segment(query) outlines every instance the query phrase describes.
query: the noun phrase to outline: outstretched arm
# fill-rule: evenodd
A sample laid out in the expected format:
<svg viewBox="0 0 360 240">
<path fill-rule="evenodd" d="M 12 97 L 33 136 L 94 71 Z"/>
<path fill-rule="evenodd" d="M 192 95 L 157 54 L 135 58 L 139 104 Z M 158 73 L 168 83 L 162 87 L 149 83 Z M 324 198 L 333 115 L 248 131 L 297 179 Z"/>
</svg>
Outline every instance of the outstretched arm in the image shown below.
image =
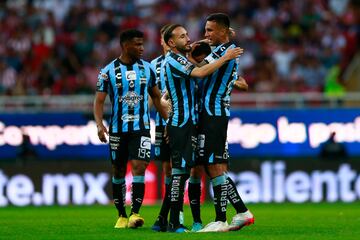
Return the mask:
<svg viewBox="0 0 360 240">
<path fill-rule="evenodd" d="M 202 78 L 209 75 L 222 66 L 226 61 L 231 60 L 239 56 L 243 53 L 243 49 L 237 47 L 235 48 L 229 49 L 225 54 L 217 60 L 211 63 L 200 67 L 196 67 L 192 70 L 191 75 L 193 77 L 197 77 Z"/>
</svg>

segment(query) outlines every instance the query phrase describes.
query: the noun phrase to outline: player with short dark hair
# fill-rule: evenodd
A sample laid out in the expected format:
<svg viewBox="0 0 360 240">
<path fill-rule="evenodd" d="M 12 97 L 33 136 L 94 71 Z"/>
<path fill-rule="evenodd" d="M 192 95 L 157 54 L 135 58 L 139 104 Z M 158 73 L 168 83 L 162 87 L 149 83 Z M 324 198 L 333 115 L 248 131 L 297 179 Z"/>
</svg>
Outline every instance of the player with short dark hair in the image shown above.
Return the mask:
<svg viewBox="0 0 360 240">
<path fill-rule="evenodd" d="M 233 49 L 213 63 L 200 67 L 195 67 L 185 56 L 191 51 L 190 40 L 185 28 L 179 24 L 174 24 L 167 29 L 164 35 L 164 39 L 172 51 L 166 57 L 165 69 L 166 71 L 166 87 L 171 101 L 172 109 L 172 113 L 169 118 L 167 129 L 169 137 L 171 156 L 172 169 L 171 190 L 171 204 L 170 213 L 169 230 L 175 232 L 186 232 L 185 228 L 179 224 L 179 213 L 182 208 L 185 182 L 189 176 L 189 169 L 194 166 L 194 151 L 197 145 L 195 125 L 196 121 L 195 116 L 195 111 L 194 92 L 195 86 L 193 78 L 202 78 L 210 74 L 223 65 L 226 61 L 236 58 L 242 53 L 242 49 L 238 48 Z"/>
<path fill-rule="evenodd" d="M 188 183 L 188 196 L 191 210 L 193 218 L 193 222 L 191 231 L 196 232 L 202 229 L 203 227 L 200 213 L 201 183 L 201 178 L 204 171 L 204 167 L 195 159 L 195 166 L 191 169 L 190 173 L 190 177 Z M 206 56 L 207 56 L 211 53 L 211 49 L 209 45 L 205 42 L 199 42 L 194 44 L 195 46 L 191 52 L 191 58 L 194 60 L 196 64 L 200 64 Z M 195 79 L 195 111 L 196 127 L 198 130 L 199 115 L 200 110 L 201 112 L 202 100 L 202 86 L 203 82 L 202 79 Z M 197 150 L 195 152 L 195 158 L 198 157 Z"/>
<path fill-rule="evenodd" d="M 144 197 L 145 185 L 145 171 L 150 159 L 151 142 L 150 137 L 150 120 L 148 104 L 148 95 L 150 95 L 156 108 L 161 114 L 163 118 L 167 119 L 167 111 L 160 105 L 161 95 L 156 83 L 156 79 L 154 71 L 149 63 L 141 59 L 144 49 L 143 45 L 144 41 L 144 37 L 143 33 L 135 29 L 130 29 L 121 33 L 120 40 L 122 51 L 121 55 L 106 66 L 101 70 L 98 78 L 96 94 L 94 104 L 94 115 L 98 130 L 98 137 L 103 142 L 107 142 L 106 134 L 109 134 L 110 156 L 112 164 L 112 183 L 114 203 L 118 211 L 119 217 L 114 228 L 136 228 L 143 225 L 144 219 L 138 214 Z M 128 160 L 131 165 L 133 178 L 132 185 L 132 204 L 130 217 L 128 219 L 125 208 L 125 199 L 126 189 L 125 176 Z M 103 110 L 105 99 L 108 94 L 112 105 L 112 112 L 110 121 L 109 132 L 103 123 Z"/>
<path fill-rule="evenodd" d="M 199 161 L 204 164 L 213 186 L 215 211 L 216 215 L 215 221 L 210 223 L 203 229 L 199 232 L 206 232 L 238 230 L 244 226 L 254 223 L 254 217 L 244 204 L 238 192 L 234 183 L 226 173 L 228 161 L 227 136 L 227 131 L 228 121 L 230 114 L 230 96 L 234 83 L 238 78 L 237 73 L 238 67 L 237 62 L 233 59 L 225 64 L 205 79 L 203 84 L 202 109 L 200 116 L 198 141 L 199 143 Z M 210 63 L 215 61 L 236 46 L 229 41 L 230 31 L 230 21 L 227 15 L 222 13 L 215 13 L 207 17 L 205 28 L 205 36 L 211 46 L 215 47 L 211 54 L 205 58 L 205 62 Z M 232 203 L 237 212 L 229 226 L 226 220 L 226 207 L 228 199 Z"/>
</svg>

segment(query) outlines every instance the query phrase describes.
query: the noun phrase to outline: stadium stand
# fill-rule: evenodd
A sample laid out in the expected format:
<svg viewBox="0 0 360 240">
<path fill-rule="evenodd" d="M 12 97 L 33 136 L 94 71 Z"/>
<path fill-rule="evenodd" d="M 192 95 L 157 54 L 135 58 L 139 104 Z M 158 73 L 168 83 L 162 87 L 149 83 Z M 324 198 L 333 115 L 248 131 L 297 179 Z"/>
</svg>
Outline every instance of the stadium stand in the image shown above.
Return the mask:
<svg viewBox="0 0 360 240">
<path fill-rule="evenodd" d="M 209 1 L 201 0 L 186 1 L 182 0 L 139 0 L 135 1 L 95 0 L 86 1 L 76 0 L 31 0 L 7 1 L 0 2 L 0 96 L 36 96 L 93 94 L 96 84 L 99 67 L 117 57 L 120 52 L 119 43 L 119 31 L 132 27 L 146 32 L 145 59 L 150 60 L 159 54 L 160 50 L 158 31 L 163 25 L 170 22 L 180 22 L 186 26 L 192 40 L 202 39 L 202 31 L 206 15 L 211 12 L 227 12 L 231 17 L 236 34 L 235 41 L 246 50 L 240 60 L 240 72 L 249 82 L 249 92 L 264 93 L 272 92 L 283 93 L 326 93 L 326 96 L 343 96 L 346 92 L 359 90 L 358 80 L 359 76 L 359 5 L 357 0 L 338 1 L 334 0 L 298 1 L 274 0 L 213 0 Z"/>
</svg>

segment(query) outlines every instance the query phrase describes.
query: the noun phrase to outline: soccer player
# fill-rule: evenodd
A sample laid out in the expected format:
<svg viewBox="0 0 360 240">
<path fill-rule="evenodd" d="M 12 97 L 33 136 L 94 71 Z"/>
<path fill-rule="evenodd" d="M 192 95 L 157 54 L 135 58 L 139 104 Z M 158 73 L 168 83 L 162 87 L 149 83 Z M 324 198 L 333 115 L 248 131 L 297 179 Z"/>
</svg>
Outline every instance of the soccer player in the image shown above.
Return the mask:
<svg viewBox="0 0 360 240">
<path fill-rule="evenodd" d="M 189 181 L 188 182 L 188 196 L 191 210 L 193 218 L 193 222 L 191 231 L 196 232 L 202 229 L 203 227 L 200 212 L 201 183 L 201 179 L 204 170 L 202 165 L 195 159 L 195 167 L 191 168 Z M 191 53 L 191 57 L 194 61 L 195 64 L 200 64 L 204 59 L 207 56 L 211 53 L 210 45 L 205 42 L 197 42 Z M 201 111 L 202 91 L 202 79 L 195 79 L 195 120 L 197 126 L 199 119 L 199 112 Z M 195 158 L 199 157 L 196 150 L 195 154 Z M 198 128 L 198 126 L 195 127 Z"/>
<path fill-rule="evenodd" d="M 167 132 L 169 136 L 170 150 L 172 167 L 171 190 L 170 199 L 171 203 L 170 212 L 169 231 L 176 232 L 185 232 L 186 230 L 179 222 L 179 213 L 182 208 L 185 182 L 189 176 L 189 170 L 194 164 L 194 151 L 197 143 L 195 127 L 194 90 L 195 84 L 191 77 L 202 78 L 210 74 L 220 67 L 227 61 L 236 58 L 242 53 L 242 49 L 236 48 L 230 50 L 216 61 L 201 67 L 195 67 L 186 57 L 187 53 L 191 50 L 190 41 L 187 32 L 184 27 L 178 24 L 173 24 L 165 31 L 164 38 L 165 43 L 170 47 L 171 51 L 166 57 L 165 67 L 166 79 L 166 87 L 171 101 L 172 111 L 167 126 Z"/>
<path fill-rule="evenodd" d="M 120 38 L 120 43 L 122 50 L 122 54 L 102 69 L 98 77 L 97 88 L 94 104 L 94 115 L 98 130 L 98 137 L 103 142 L 107 142 L 106 134 L 109 134 L 110 152 L 110 156 L 112 164 L 112 183 L 114 203 L 118 211 L 119 217 L 114 228 L 136 228 L 143 225 L 144 219 L 138 214 L 143 201 L 145 188 L 144 177 L 146 168 L 150 159 L 151 142 L 150 139 L 150 130 L 148 102 L 148 94 L 151 96 L 153 103 L 163 118 L 167 119 L 167 111 L 163 109 L 160 102 L 161 96 L 160 92 L 156 84 L 156 79 L 154 71 L 149 63 L 141 59 L 144 49 L 143 45 L 144 39 L 143 33 L 134 29 L 130 29 L 121 33 Z M 128 219 L 125 208 L 125 199 L 126 189 L 125 176 L 128 160 L 131 165 L 133 178 L 132 185 L 132 204 L 130 217 Z M 112 111 L 109 129 L 109 132 L 103 123 L 103 110 L 105 99 L 108 94 L 112 105 Z"/>
<path fill-rule="evenodd" d="M 234 183 L 226 173 L 228 161 L 227 140 L 227 131 L 228 121 L 230 114 L 230 96 L 234 83 L 237 79 L 237 64 L 235 59 L 225 64 L 204 80 L 203 87 L 203 105 L 199 125 L 199 146 L 200 160 L 206 167 L 207 172 L 211 178 L 214 195 L 214 201 L 216 216 L 215 221 L 210 223 L 203 229 L 199 232 L 226 231 L 240 230 L 243 226 L 254 223 L 254 218 L 252 214 L 245 206 L 238 192 Z M 205 58 L 205 62 L 212 63 L 236 46 L 229 41 L 229 33 L 230 21 L 228 15 L 221 13 L 215 13 L 207 17 L 205 28 L 205 36 L 211 46 L 216 46 L 211 55 Z M 229 226 L 226 220 L 226 208 L 228 198 L 238 212 L 233 218 Z"/>
<path fill-rule="evenodd" d="M 159 112 L 156 113 L 155 148 L 155 160 L 162 161 L 162 169 L 164 174 L 165 190 L 165 194 L 163 199 L 161 208 L 157 219 L 151 229 L 155 231 L 160 231 L 164 232 L 167 231 L 168 221 L 167 219 L 170 208 L 170 187 L 169 189 L 171 178 L 170 151 L 170 148 L 164 136 L 164 130 L 166 125 L 166 121 L 160 116 Z M 163 40 L 165 30 L 171 25 L 166 25 L 160 29 L 161 41 L 161 45 L 163 50 L 163 54 L 151 61 L 151 63 L 156 73 L 157 84 L 163 96 L 166 92 L 165 79 L 164 74 L 164 70 L 165 56 L 170 49 L 168 45 Z"/>
</svg>

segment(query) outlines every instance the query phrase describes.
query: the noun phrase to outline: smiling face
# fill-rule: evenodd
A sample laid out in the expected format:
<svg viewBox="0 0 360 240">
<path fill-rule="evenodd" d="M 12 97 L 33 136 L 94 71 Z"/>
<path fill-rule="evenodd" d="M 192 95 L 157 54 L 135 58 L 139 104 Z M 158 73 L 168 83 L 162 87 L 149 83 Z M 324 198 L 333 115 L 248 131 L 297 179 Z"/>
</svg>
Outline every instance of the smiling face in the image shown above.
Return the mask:
<svg viewBox="0 0 360 240">
<path fill-rule="evenodd" d="M 207 21 L 205 27 L 205 37 L 208 41 L 209 39 L 209 43 L 211 46 L 218 45 L 227 41 L 228 41 L 228 29 L 227 29 L 223 26 L 219 24 L 214 21 Z"/>
<path fill-rule="evenodd" d="M 176 27 L 172 32 L 172 36 L 169 40 L 168 43 L 171 48 L 174 49 L 174 48 L 178 51 L 182 53 L 186 53 L 190 51 L 191 51 L 190 40 L 190 39 L 187 32 L 184 27 L 178 26 L 180 27 Z"/>
</svg>

